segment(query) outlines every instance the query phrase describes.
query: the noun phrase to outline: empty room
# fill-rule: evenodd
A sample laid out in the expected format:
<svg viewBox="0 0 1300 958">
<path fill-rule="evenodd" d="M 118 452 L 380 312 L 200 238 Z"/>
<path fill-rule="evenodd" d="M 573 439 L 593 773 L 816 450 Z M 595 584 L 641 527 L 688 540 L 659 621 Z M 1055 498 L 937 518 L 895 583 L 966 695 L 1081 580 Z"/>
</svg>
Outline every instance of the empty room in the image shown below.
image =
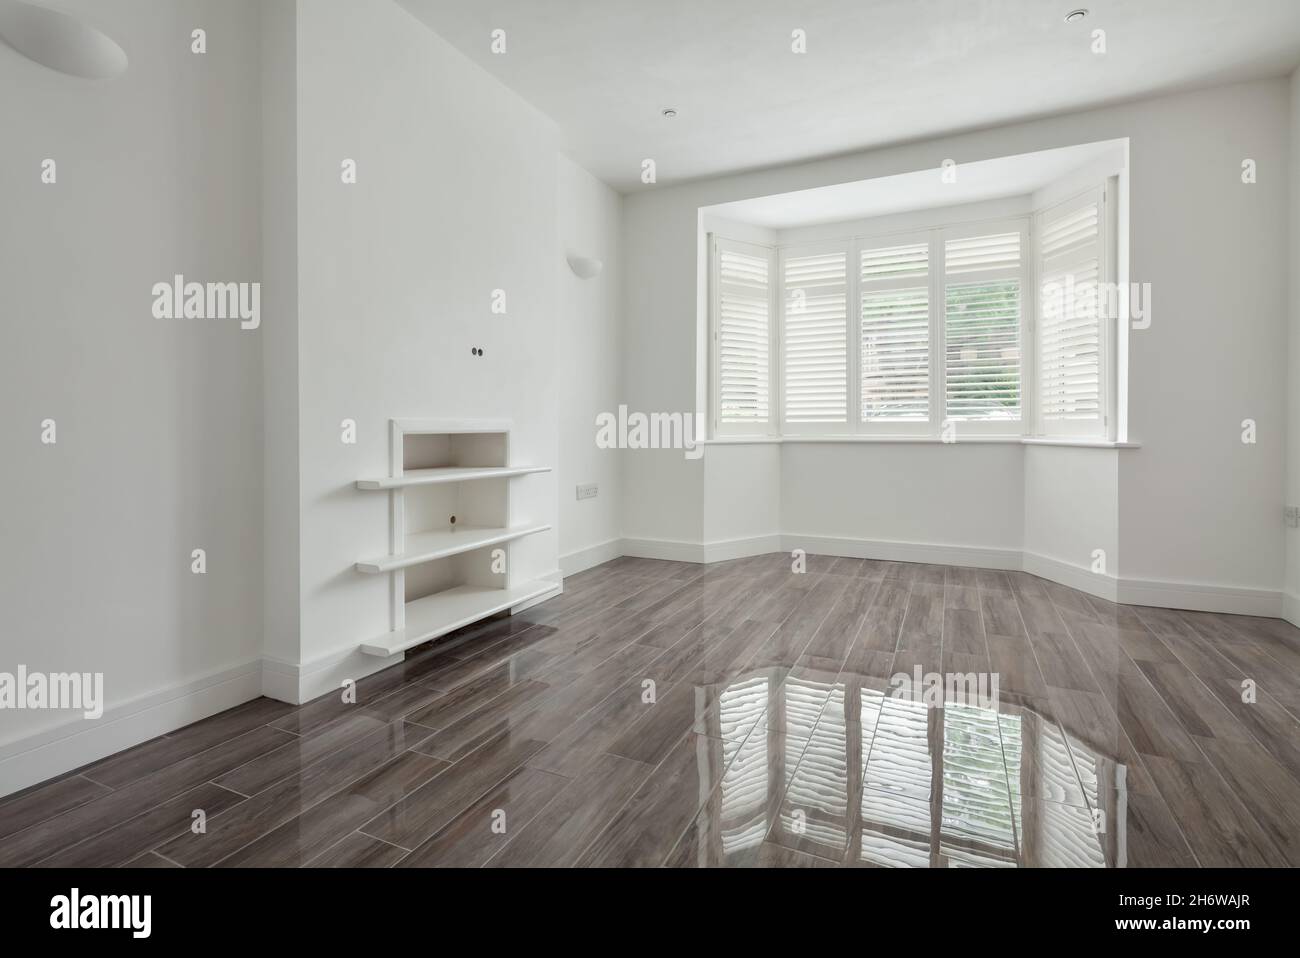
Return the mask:
<svg viewBox="0 0 1300 958">
<path fill-rule="evenodd" d="M 930 0 L 603 0 L 0 0 L 0 300 L 4 453 L 0 606 L 0 868 L 61 869 L 64 900 L 23 921 L 90 929 L 106 869 L 156 896 L 187 887 L 183 869 L 305 868 L 348 889 L 346 869 L 391 869 L 381 887 L 402 896 L 402 868 L 797 868 L 1058 869 L 1159 869 L 1270 869 L 1300 865 L 1300 10 L 1294 0 Z M 1117 906 L 1107 890 L 1095 918 L 1249 919 L 1249 910 Z M 950 878 L 955 896 L 1059 894 L 1066 885 Z M 897 888 L 898 878 L 856 871 L 853 888 Z M 1156 873 L 1125 888 L 1167 894 Z"/>
</svg>

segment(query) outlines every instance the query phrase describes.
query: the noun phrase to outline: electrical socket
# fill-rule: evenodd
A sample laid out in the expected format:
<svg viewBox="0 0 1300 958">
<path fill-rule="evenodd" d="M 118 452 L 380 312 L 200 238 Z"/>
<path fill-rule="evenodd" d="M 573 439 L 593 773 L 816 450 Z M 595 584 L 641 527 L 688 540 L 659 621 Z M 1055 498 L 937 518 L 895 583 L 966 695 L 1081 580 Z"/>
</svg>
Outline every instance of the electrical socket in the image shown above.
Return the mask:
<svg viewBox="0 0 1300 958">
<path fill-rule="evenodd" d="M 581 500 L 595 498 L 598 494 L 598 484 L 593 483 L 576 486 L 576 499 Z"/>
<path fill-rule="evenodd" d="M 1291 527 L 1300 527 L 1300 506 L 1289 505 L 1285 507 L 1284 513 L 1287 525 Z"/>
</svg>

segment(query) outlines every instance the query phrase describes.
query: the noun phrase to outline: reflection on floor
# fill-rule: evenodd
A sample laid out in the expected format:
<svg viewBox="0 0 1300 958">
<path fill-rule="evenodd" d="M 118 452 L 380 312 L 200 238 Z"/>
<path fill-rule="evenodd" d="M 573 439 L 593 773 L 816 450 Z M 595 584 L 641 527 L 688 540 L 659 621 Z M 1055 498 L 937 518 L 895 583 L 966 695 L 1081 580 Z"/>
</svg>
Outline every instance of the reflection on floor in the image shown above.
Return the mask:
<svg viewBox="0 0 1300 958">
<path fill-rule="evenodd" d="M 806 573 L 793 573 L 789 555 L 771 555 L 706 566 L 627 558 L 570 577 L 563 595 L 517 616 L 479 624 L 359 683 L 355 705 L 331 695 L 297 708 L 260 699 L 0 801 L 0 865 L 625 866 L 1105 866 L 1300 865 L 1300 631 L 1279 620 L 1118 606 L 1023 573 L 810 556 Z M 901 695 L 896 674 L 956 678 L 930 697 Z M 206 833 L 189 828 L 196 807 L 207 812 Z"/>
</svg>

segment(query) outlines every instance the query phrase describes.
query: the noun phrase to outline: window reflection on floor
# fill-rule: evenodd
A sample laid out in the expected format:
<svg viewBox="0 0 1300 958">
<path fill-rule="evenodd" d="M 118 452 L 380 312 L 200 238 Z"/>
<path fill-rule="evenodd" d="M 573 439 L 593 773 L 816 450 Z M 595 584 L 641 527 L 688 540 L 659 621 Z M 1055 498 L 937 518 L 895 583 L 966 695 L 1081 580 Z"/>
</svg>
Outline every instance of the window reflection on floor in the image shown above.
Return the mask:
<svg viewBox="0 0 1300 958">
<path fill-rule="evenodd" d="M 718 694 L 721 727 L 728 730 L 721 745 L 721 779 L 694 827 L 716 831 L 710 844 L 724 859 L 772 842 L 834 861 L 896 867 L 1006 867 L 1020 864 L 1054 867 L 1100 867 L 1106 863 L 1105 842 L 1115 863 L 1122 864 L 1123 817 L 1105 813 L 1123 800 L 1123 765 L 1064 734 L 1056 722 L 1027 708 L 1002 705 L 1002 711 L 950 703 L 941 709 L 890 697 L 886 683 L 773 669 L 735 681 Z M 1101 807 L 1102 836 L 1094 828 L 1094 810 Z M 1119 787 L 1101 787 L 1112 775 Z M 1113 771 L 1099 778 L 1099 764 Z M 743 739 L 733 731 L 752 729 Z"/>
</svg>

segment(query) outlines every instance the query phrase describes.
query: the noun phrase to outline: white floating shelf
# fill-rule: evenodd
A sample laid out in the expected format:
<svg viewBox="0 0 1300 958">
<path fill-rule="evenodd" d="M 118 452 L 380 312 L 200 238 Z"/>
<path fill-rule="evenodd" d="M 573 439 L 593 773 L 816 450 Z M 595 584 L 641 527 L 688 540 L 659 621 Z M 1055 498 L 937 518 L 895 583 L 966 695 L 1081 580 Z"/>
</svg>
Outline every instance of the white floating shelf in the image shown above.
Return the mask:
<svg viewBox="0 0 1300 958">
<path fill-rule="evenodd" d="M 359 561 L 354 565 L 357 571 L 372 574 L 380 574 L 490 546 L 549 530 L 552 526 L 544 524 L 504 528 L 460 527 L 455 529 L 411 534 L 405 537 L 405 552 L 395 555 L 386 555 Z"/>
<path fill-rule="evenodd" d="M 521 466 L 517 467 L 446 467 L 410 470 L 401 476 L 357 480 L 356 487 L 363 490 L 385 490 L 408 487 L 487 479 L 512 477 L 551 471 L 549 466 Z"/>
<path fill-rule="evenodd" d="M 415 600 L 405 605 L 405 627 L 362 644 L 361 651 L 366 654 L 388 657 L 472 623 L 480 619 L 559 589 L 558 583 L 544 580 L 533 580 L 506 589 L 465 585 Z"/>
</svg>

